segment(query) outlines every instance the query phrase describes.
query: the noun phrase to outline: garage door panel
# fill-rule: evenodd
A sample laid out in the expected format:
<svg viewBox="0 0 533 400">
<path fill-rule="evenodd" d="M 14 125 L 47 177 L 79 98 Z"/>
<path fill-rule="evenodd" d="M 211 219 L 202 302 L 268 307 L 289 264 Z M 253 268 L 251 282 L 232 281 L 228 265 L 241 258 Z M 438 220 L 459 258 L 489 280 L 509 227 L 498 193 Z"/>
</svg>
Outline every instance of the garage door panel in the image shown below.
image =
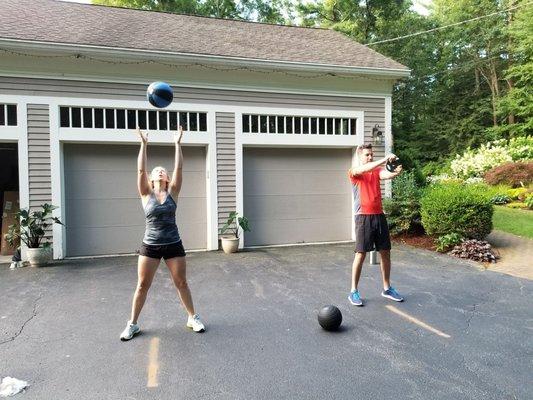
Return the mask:
<svg viewBox="0 0 533 400">
<path fill-rule="evenodd" d="M 104 227 L 142 225 L 144 230 L 144 217 L 141 204 L 140 199 L 136 198 L 130 199 L 76 199 L 77 206 L 85 212 L 71 212 L 67 213 L 66 226 L 68 236 L 71 227 Z M 121 206 L 116 206 L 118 202 Z"/>
<path fill-rule="evenodd" d="M 136 174 L 135 171 L 121 171 L 103 170 L 97 171 L 75 170 L 65 171 L 65 181 L 68 182 L 68 199 L 102 199 L 112 197 L 118 199 L 136 197 L 140 202 L 137 190 Z M 109 188 L 106 190 L 102 189 Z"/>
<path fill-rule="evenodd" d="M 299 219 L 275 220 L 250 220 L 252 232 L 246 232 L 245 239 L 249 245 L 259 244 L 264 245 L 270 245 L 286 243 L 307 243 L 327 241 L 336 241 L 349 240 L 351 236 L 351 219 L 345 217 L 336 219 L 324 218 L 317 218 L 305 220 Z"/>
<path fill-rule="evenodd" d="M 205 203 L 205 198 L 201 197 L 194 197 L 179 197 L 177 204 L 177 217 L 178 221 L 182 224 L 195 223 L 205 223 L 207 220 L 207 211 Z"/>
<path fill-rule="evenodd" d="M 290 171 L 264 170 L 259 173 L 247 174 L 244 183 L 248 193 L 254 193 L 259 195 L 270 194 L 318 194 L 345 193 L 350 190 L 350 185 L 347 176 L 347 170 L 342 169 L 335 171 Z M 339 179 L 339 176 L 344 176 L 344 179 Z"/>
<path fill-rule="evenodd" d="M 349 216 L 351 211 L 351 200 L 345 195 L 291 195 L 281 196 L 277 195 L 269 196 L 257 196 L 246 196 L 244 200 L 247 218 L 282 219 L 301 219 L 316 217 L 332 218 Z"/>
<path fill-rule="evenodd" d="M 142 206 L 137 190 L 136 164 L 139 147 L 130 145 L 64 144 L 65 207 L 66 237 L 67 256 L 131 253 L 137 250 L 142 240 L 145 228 Z M 206 148 L 196 147 L 184 147 L 183 185 L 178 199 L 177 224 L 186 247 L 190 249 L 206 249 L 207 226 L 205 166 Z M 148 148 L 149 169 L 159 165 L 170 167 L 174 162 L 174 148 L 170 146 L 153 146 Z"/>
<path fill-rule="evenodd" d="M 350 166 L 352 153 L 350 149 L 288 149 L 244 148 L 243 169 L 244 214 L 249 218 L 252 231 L 245 234 L 245 246 L 347 240 L 351 239 L 352 216 L 351 205 L 351 186 L 347 177 L 347 171 Z"/>
<path fill-rule="evenodd" d="M 267 169 L 282 170 L 302 170 L 309 168 L 317 170 L 338 169 L 339 165 L 338 159 L 340 154 L 344 153 L 349 154 L 351 160 L 351 150 L 345 149 L 310 149 L 300 148 L 284 149 L 246 148 L 247 157 L 244 166 L 245 170 L 263 170 Z M 349 165 L 341 167 L 345 170 L 349 169 Z"/>
<path fill-rule="evenodd" d="M 141 244 L 144 232 L 144 224 L 139 226 L 109 227 L 72 227 L 67 231 L 67 247 L 69 256 L 82 255 L 101 255 L 127 253 L 133 253 L 137 251 Z M 71 237 L 77 238 L 77 240 L 68 240 Z"/>
</svg>

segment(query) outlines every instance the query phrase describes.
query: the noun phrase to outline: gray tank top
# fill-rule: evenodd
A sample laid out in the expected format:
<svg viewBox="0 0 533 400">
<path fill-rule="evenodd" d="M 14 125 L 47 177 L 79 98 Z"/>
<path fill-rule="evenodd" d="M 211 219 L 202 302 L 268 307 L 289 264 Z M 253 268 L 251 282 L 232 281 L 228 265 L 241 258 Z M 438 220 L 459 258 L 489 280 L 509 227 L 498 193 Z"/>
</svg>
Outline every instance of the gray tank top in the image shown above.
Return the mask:
<svg viewBox="0 0 533 400">
<path fill-rule="evenodd" d="M 166 200 L 161 204 L 158 201 L 153 191 L 144 209 L 146 221 L 146 228 L 143 242 L 148 245 L 163 245 L 175 243 L 181 241 L 176 223 L 175 216 L 177 206 L 170 194 L 167 194 Z"/>
</svg>

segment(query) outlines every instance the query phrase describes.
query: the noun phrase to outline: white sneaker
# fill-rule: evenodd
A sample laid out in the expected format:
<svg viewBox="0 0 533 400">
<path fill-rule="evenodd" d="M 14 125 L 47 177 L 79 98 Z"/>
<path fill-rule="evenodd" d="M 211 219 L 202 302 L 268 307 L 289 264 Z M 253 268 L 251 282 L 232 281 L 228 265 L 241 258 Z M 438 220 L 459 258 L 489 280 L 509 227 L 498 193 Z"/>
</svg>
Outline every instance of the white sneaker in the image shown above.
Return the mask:
<svg viewBox="0 0 533 400">
<path fill-rule="evenodd" d="M 129 321 L 128 322 L 127 327 L 126 327 L 122 333 L 121 332 L 120 338 L 122 341 L 126 341 L 132 339 L 134 335 L 139 333 L 140 331 L 140 327 L 138 324 L 134 324 Z"/>
<path fill-rule="evenodd" d="M 203 332 L 205 331 L 205 327 L 203 323 L 202 323 L 198 314 L 196 314 L 191 317 L 190 315 L 188 318 L 187 323 L 187 327 L 192 329 L 195 332 Z"/>
</svg>

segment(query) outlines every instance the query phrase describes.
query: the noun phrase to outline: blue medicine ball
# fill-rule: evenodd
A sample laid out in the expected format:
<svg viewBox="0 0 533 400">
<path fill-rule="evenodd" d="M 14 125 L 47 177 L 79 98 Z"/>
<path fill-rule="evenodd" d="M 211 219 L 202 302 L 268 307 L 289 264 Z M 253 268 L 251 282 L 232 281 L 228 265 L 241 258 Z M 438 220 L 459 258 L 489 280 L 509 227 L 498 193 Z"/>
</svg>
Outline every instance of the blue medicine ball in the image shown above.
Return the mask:
<svg viewBox="0 0 533 400">
<path fill-rule="evenodd" d="M 172 102 L 173 98 L 173 92 L 171 87 L 167 83 L 163 82 L 154 82 L 149 85 L 147 92 L 147 98 L 150 103 L 155 107 L 160 108 L 164 108 L 168 106 Z"/>
</svg>

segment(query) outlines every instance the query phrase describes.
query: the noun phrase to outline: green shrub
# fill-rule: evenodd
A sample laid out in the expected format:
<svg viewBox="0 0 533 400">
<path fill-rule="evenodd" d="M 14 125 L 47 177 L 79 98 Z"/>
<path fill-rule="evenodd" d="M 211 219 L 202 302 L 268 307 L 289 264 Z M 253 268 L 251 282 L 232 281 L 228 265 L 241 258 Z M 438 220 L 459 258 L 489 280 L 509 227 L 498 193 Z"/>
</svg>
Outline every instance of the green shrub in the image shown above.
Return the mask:
<svg viewBox="0 0 533 400">
<path fill-rule="evenodd" d="M 420 200 L 422 189 L 417 181 L 418 177 L 416 171 L 411 171 L 402 174 L 393 180 L 392 185 L 392 199 L 384 199 L 383 204 L 384 210 L 386 214 L 391 234 L 396 235 L 401 233 L 419 231 L 422 229 L 420 213 Z"/>
<path fill-rule="evenodd" d="M 528 189 L 523 187 L 519 187 L 519 188 L 510 189 L 507 191 L 507 195 L 513 200 L 523 200 L 528 192 Z"/>
<path fill-rule="evenodd" d="M 533 209 L 533 193 L 531 193 L 527 195 L 524 201 L 524 203 L 529 209 Z"/>
<path fill-rule="evenodd" d="M 436 243 L 437 245 L 436 250 L 440 252 L 445 252 L 454 246 L 460 243 L 463 239 L 461 235 L 457 233 L 449 233 L 451 234 L 444 235 L 437 238 Z"/>
<path fill-rule="evenodd" d="M 526 186 L 533 183 L 533 162 L 509 162 L 493 168 L 486 172 L 484 178 L 485 182 L 491 185 L 495 185 L 502 184 L 511 186 L 513 188 L 517 188 L 522 186 Z"/>
<path fill-rule="evenodd" d="M 421 220 L 424 228 L 428 234 L 441 236 L 453 233 L 458 234 L 466 238 L 482 239 L 488 235 L 492 229 L 493 206 L 490 201 L 489 191 L 482 185 L 463 185 L 455 183 L 441 183 L 428 187 L 421 199 Z"/>
</svg>

